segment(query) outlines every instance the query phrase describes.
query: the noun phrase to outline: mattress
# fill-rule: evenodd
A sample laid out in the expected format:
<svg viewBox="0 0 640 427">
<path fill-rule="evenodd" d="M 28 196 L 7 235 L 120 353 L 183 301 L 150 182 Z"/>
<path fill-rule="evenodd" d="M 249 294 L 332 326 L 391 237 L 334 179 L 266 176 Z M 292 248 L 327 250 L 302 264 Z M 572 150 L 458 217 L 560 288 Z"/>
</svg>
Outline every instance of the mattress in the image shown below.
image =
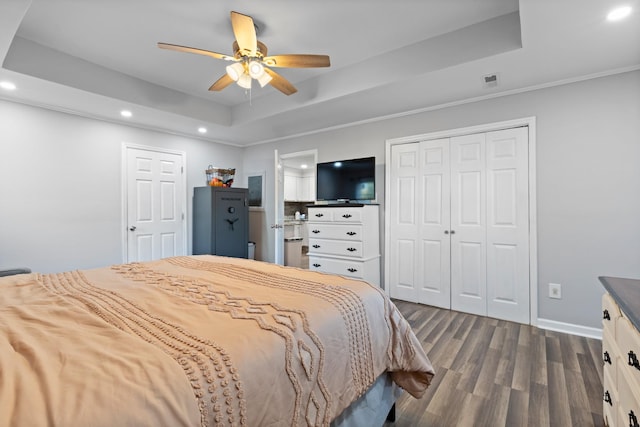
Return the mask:
<svg viewBox="0 0 640 427">
<path fill-rule="evenodd" d="M 25 274 L 0 279 L 0 425 L 123 426 L 161 425 L 182 426 L 327 426 L 363 395 L 386 371 L 395 384 L 418 399 L 426 390 L 434 373 L 432 366 L 409 325 L 389 299 L 378 288 L 357 280 L 249 260 L 212 256 L 191 256 L 54 274 Z"/>
</svg>

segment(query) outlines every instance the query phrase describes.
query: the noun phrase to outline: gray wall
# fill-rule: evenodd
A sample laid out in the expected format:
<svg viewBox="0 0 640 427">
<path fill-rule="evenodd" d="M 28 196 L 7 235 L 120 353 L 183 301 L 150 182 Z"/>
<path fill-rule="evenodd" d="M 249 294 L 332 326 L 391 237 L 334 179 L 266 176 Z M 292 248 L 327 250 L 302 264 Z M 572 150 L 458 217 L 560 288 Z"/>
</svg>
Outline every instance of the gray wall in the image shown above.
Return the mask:
<svg viewBox="0 0 640 427">
<path fill-rule="evenodd" d="M 384 177 L 385 141 L 389 139 L 532 116 L 537 118 L 537 151 L 538 303 L 538 318 L 596 328 L 600 328 L 600 300 L 603 290 L 597 279 L 598 275 L 607 275 L 640 278 L 640 71 L 626 73 L 558 86 L 370 123 L 247 148 L 244 154 L 245 170 L 267 170 L 266 223 L 273 224 L 273 151 L 276 147 L 281 154 L 318 148 L 318 161 L 375 155 L 378 163 L 377 183 L 378 201 L 384 206 Z M 562 300 L 552 300 L 547 297 L 548 282 L 562 283 Z M 267 259 L 273 260 L 273 234 L 270 230 L 265 248 L 270 251 Z"/>
<path fill-rule="evenodd" d="M 25 266 L 42 273 L 103 266 L 123 262 L 121 235 L 122 143 L 159 147 L 186 152 L 187 190 L 187 218 L 191 218 L 191 199 L 194 186 L 205 185 L 205 169 L 210 162 L 218 166 L 237 167 L 237 174 L 242 175 L 242 150 L 238 148 L 95 120 L 0 100 L 0 267 Z M 191 251 L 191 225 L 188 221 L 188 247 Z"/>
</svg>

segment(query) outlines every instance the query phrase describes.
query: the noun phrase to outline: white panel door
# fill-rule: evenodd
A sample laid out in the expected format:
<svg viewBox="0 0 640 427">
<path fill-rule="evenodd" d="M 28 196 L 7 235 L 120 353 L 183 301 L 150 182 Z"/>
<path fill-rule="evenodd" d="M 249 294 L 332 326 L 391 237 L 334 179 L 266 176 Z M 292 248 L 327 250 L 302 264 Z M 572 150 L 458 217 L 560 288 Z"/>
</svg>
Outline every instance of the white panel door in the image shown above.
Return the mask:
<svg viewBox="0 0 640 427">
<path fill-rule="evenodd" d="M 390 241 L 388 258 L 390 256 L 389 292 L 391 297 L 418 303 L 419 285 L 416 268 L 418 260 L 419 235 L 417 214 L 418 186 L 420 147 L 419 142 L 410 144 L 396 145 L 391 147 L 391 176 L 389 202 L 388 210 L 390 215 Z"/>
<path fill-rule="evenodd" d="M 525 323 L 529 321 L 529 231 L 528 214 L 529 210 L 528 185 L 528 137 L 527 128 L 516 128 L 486 133 L 487 195 L 487 316 Z"/>
<path fill-rule="evenodd" d="M 485 134 L 475 134 L 450 138 L 451 167 L 451 309 L 482 315 L 487 314 L 486 290 L 486 193 L 485 138 Z"/>
<path fill-rule="evenodd" d="M 450 291 L 450 238 L 448 233 L 450 226 L 450 205 L 449 138 L 420 142 L 420 167 L 417 199 L 419 228 L 418 233 L 419 241 L 417 253 L 416 272 L 419 292 L 418 302 L 449 309 L 451 305 Z"/>
<path fill-rule="evenodd" d="M 125 147 L 126 165 L 127 236 L 127 262 L 146 261 L 186 254 L 186 240 L 184 222 L 185 211 L 184 176 L 184 163 L 183 156 L 177 153 L 157 151 L 138 148 Z"/>
<path fill-rule="evenodd" d="M 450 307 L 450 241 L 448 233 L 450 217 L 449 204 L 449 139 L 441 139 L 416 143 L 392 146 L 391 167 L 390 222 L 391 226 L 390 255 L 390 295 L 396 298 L 446 308 Z"/>
<path fill-rule="evenodd" d="M 271 228 L 274 232 L 274 264 L 284 265 L 284 187 L 285 179 L 283 162 L 276 148 L 274 152 L 274 223 L 271 224 Z"/>
</svg>

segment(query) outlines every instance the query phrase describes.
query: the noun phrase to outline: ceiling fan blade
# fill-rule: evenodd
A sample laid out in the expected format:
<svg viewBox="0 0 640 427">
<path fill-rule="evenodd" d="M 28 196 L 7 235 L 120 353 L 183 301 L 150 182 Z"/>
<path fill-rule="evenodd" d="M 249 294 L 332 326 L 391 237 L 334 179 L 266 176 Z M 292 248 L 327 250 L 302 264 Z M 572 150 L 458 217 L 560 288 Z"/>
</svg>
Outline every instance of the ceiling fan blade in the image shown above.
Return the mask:
<svg viewBox="0 0 640 427">
<path fill-rule="evenodd" d="M 330 67 L 330 60 L 329 56 L 325 55 L 299 54 L 287 54 L 285 55 L 277 55 L 266 57 L 262 61 L 267 65 L 273 67 L 305 68 L 324 67 Z"/>
<path fill-rule="evenodd" d="M 246 53 L 244 55 L 252 56 L 256 56 L 257 42 L 257 38 L 256 31 L 253 20 L 251 17 L 231 10 L 231 22 L 234 34 L 241 51 Z"/>
<path fill-rule="evenodd" d="M 270 75 L 273 79 L 268 83 L 286 95 L 290 95 L 298 91 L 287 79 L 286 79 L 272 70 L 265 67 L 265 72 Z"/>
<path fill-rule="evenodd" d="M 213 83 L 209 89 L 209 91 L 220 91 L 222 90 L 234 82 L 234 80 L 225 73 L 222 77 L 221 77 L 214 83 Z"/>
<path fill-rule="evenodd" d="M 160 43 L 157 44 L 159 48 L 177 51 L 209 56 L 214 58 L 227 60 L 231 60 L 236 61 L 236 59 L 232 56 L 227 55 L 211 51 L 190 47 L 158 42 Z"/>
</svg>

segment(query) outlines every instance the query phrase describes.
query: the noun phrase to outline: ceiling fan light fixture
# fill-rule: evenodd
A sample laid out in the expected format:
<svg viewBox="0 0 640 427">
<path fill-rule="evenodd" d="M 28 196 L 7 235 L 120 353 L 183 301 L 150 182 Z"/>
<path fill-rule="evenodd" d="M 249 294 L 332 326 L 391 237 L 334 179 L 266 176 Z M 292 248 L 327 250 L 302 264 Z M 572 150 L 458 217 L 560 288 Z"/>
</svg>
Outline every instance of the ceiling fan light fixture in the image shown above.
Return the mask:
<svg viewBox="0 0 640 427">
<path fill-rule="evenodd" d="M 245 89 L 251 89 L 252 77 L 248 74 L 244 73 L 238 78 L 237 83 L 239 86 Z"/>
<path fill-rule="evenodd" d="M 226 72 L 229 77 L 233 80 L 237 82 L 245 72 L 243 64 L 239 62 L 230 65 L 226 67 Z"/>
<path fill-rule="evenodd" d="M 262 87 L 263 87 L 269 83 L 272 79 L 272 76 L 266 73 L 267 72 L 262 72 L 264 73 L 259 77 L 256 79 L 260 85 Z"/>
<path fill-rule="evenodd" d="M 255 60 L 251 60 L 248 64 L 248 71 L 250 76 L 255 79 L 258 79 L 265 73 L 264 68 L 260 61 Z"/>
</svg>

